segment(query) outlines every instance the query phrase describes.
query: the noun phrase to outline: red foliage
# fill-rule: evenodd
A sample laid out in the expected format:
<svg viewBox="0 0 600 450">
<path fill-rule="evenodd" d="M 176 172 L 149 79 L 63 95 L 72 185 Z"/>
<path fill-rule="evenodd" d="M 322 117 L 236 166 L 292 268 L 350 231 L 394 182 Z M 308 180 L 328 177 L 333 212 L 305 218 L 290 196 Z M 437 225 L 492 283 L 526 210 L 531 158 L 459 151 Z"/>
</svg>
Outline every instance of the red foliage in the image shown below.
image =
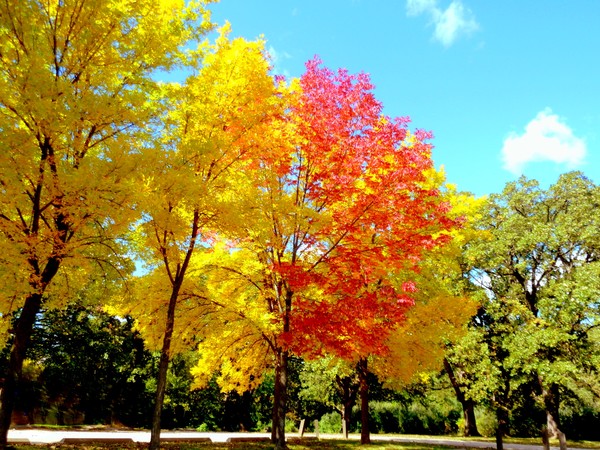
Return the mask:
<svg viewBox="0 0 600 450">
<path fill-rule="evenodd" d="M 290 330 L 282 338 L 289 348 L 300 354 L 317 354 L 325 350 L 346 358 L 354 358 L 371 353 L 384 354 L 387 335 L 412 304 L 410 294 L 416 290 L 414 283 L 407 282 L 396 288 L 391 274 L 414 269 L 424 251 L 444 242 L 441 232 L 457 225 L 447 217 L 448 206 L 441 202 L 438 192 L 427 187 L 425 171 L 432 168 L 430 134 L 420 130 L 411 134 L 408 130 L 409 118 L 392 118 L 382 116 L 382 106 L 375 98 L 367 74 L 350 75 L 344 70 L 334 72 L 322 67 L 318 58 L 308 62 L 300 83 L 302 90 L 298 102 L 290 108 L 290 117 L 300 138 L 294 148 L 294 159 L 283 155 L 280 160 L 291 161 L 282 183 L 283 189 L 297 192 L 297 202 L 319 213 L 305 223 L 305 229 L 296 229 L 289 250 L 293 254 L 286 263 L 274 262 L 273 269 L 295 295 L 291 311 L 285 311 L 290 320 Z"/>
</svg>

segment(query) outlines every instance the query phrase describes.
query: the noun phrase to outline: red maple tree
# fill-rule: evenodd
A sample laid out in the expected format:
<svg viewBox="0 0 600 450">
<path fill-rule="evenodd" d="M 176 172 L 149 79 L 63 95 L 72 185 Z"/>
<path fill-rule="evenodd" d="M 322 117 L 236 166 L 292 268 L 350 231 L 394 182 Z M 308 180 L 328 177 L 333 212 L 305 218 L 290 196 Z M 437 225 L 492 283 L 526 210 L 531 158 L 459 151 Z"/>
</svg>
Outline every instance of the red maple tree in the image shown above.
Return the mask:
<svg viewBox="0 0 600 450">
<path fill-rule="evenodd" d="M 320 59 L 307 62 L 305 74 L 283 94 L 289 101 L 284 116 L 260 144 L 260 150 L 249 162 L 245 181 L 241 175 L 238 197 L 243 197 L 230 232 L 237 248 L 233 259 L 239 262 L 254 257 L 258 263 L 249 267 L 260 272 L 245 272 L 243 267 L 227 267 L 216 279 L 220 288 L 231 281 L 246 283 L 252 292 L 245 307 L 222 320 L 223 325 L 232 329 L 213 338 L 211 343 L 244 353 L 243 343 L 261 341 L 274 354 L 275 376 L 275 399 L 273 419 L 273 439 L 279 448 L 285 448 L 285 421 L 288 355 L 314 356 L 330 353 L 358 362 L 368 354 L 385 354 L 387 337 L 413 303 L 411 294 L 415 287 L 406 277 L 406 272 L 414 270 L 424 251 L 442 243 L 447 235 L 443 233 L 457 224 L 447 216 L 448 208 L 430 178 L 433 168 L 429 133 L 421 131 L 409 132 L 407 117 L 392 119 L 383 115 L 381 103 L 376 100 L 367 74 L 350 75 L 345 69 L 334 72 L 322 66 Z M 269 325 L 259 330 L 258 318 L 243 330 L 256 329 L 258 338 L 240 338 L 233 328 L 248 318 L 249 309 L 263 308 L 252 317 L 270 316 Z M 226 359 L 229 363 L 249 364 L 239 356 Z M 206 349 L 217 362 L 224 353 Z M 224 301 L 219 305 L 218 314 L 228 309 Z M 397 282 L 398 272 L 404 273 L 404 282 Z M 226 341 L 224 334 L 236 340 Z M 207 373 L 208 361 L 201 373 Z"/>
<path fill-rule="evenodd" d="M 386 338 L 412 304 L 411 292 L 416 288 L 411 282 L 398 284 L 395 273 L 414 270 L 424 251 L 442 243 L 447 235 L 441 232 L 457 224 L 447 217 L 448 208 L 428 178 L 432 170 L 430 134 L 422 131 L 409 132 L 407 117 L 391 119 L 382 114 L 382 105 L 374 98 L 372 85 L 367 74 L 350 75 L 345 69 L 335 72 L 323 67 L 317 58 L 307 62 L 305 74 L 300 79 L 300 94 L 290 108 L 290 119 L 295 125 L 294 154 L 282 179 L 283 192 L 295 195 L 295 202 L 313 213 L 289 228 L 281 254 L 287 257 L 273 259 L 271 268 L 281 282 L 288 305 L 282 311 L 283 332 L 279 340 L 281 351 L 302 355 L 316 355 L 327 352 L 358 362 L 367 355 L 386 353 Z M 285 385 L 275 389 L 284 397 Z M 286 383 L 284 375 L 275 382 Z M 279 372 L 286 371 L 286 367 L 277 367 Z"/>
</svg>

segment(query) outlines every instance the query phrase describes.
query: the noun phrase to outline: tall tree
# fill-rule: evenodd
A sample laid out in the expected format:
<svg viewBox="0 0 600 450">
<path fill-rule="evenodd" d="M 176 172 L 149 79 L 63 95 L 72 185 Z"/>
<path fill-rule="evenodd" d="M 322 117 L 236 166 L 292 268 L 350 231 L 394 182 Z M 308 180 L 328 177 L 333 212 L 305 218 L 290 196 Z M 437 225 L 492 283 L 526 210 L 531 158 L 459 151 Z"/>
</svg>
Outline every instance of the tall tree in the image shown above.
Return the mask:
<svg viewBox="0 0 600 450">
<path fill-rule="evenodd" d="M 484 331 L 483 338 L 503 381 L 498 386 L 512 385 L 512 390 L 521 385 L 537 385 L 540 401 L 546 412 L 546 424 L 550 433 L 565 442 L 559 419 L 560 394 L 571 390 L 592 369 L 589 364 L 591 354 L 597 350 L 589 332 L 598 325 L 599 313 L 597 300 L 600 287 L 597 274 L 600 269 L 600 240 L 597 232 L 600 222 L 597 209 L 600 204 L 600 189 L 581 173 L 573 172 L 562 175 L 556 183 L 546 190 L 540 188 L 537 182 L 523 178 L 506 186 L 502 194 L 491 196 L 478 226 L 486 232 L 488 238 L 472 243 L 467 253 L 473 268 L 471 275 L 486 289 L 489 300 L 480 316 Z M 509 394 L 506 389 L 491 389 L 497 399 Z"/>
<path fill-rule="evenodd" d="M 136 230 L 139 257 L 146 263 L 145 273 L 137 279 L 137 299 L 128 310 L 137 320 L 139 328 L 150 344 L 161 352 L 150 448 L 157 449 L 160 443 L 160 422 L 170 356 L 194 344 L 196 323 L 208 303 L 202 285 L 202 277 L 194 265 L 194 256 L 206 250 L 217 219 L 232 214 L 230 205 L 238 172 L 246 166 L 249 153 L 258 151 L 265 137 L 262 131 L 279 113 L 280 98 L 275 95 L 277 83 L 269 73 L 270 68 L 261 41 L 249 42 L 243 39 L 228 40 L 229 25 L 225 25 L 214 45 L 202 49 L 205 55 L 197 60 L 197 73 L 189 77 L 183 85 L 173 83 L 165 86 L 165 112 L 162 133 L 155 146 L 145 149 L 144 187 L 140 192 L 140 203 L 143 215 Z"/>
<path fill-rule="evenodd" d="M 121 252 L 115 241 L 132 219 L 129 204 L 135 166 L 134 150 L 145 137 L 143 131 L 155 113 L 151 99 L 155 86 L 150 76 L 157 70 L 167 70 L 179 61 L 180 51 L 190 38 L 196 38 L 204 29 L 198 18 L 205 11 L 198 5 L 183 6 L 183 2 L 139 0 L 124 2 L 115 0 L 83 1 L 46 1 L 25 0 L 0 4 L 0 148 L 0 213 L 1 253 L 0 270 L 5 281 L 0 302 L 4 340 L 9 333 L 12 339 L 10 360 L 0 401 L 0 446 L 4 447 L 13 407 L 15 382 L 19 376 L 35 317 L 58 279 L 67 281 L 71 273 L 84 270 L 90 259 L 101 265 L 121 264 L 112 258 Z M 10 333 L 7 324 L 15 321 Z"/>
<path fill-rule="evenodd" d="M 447 216 L 448 206 L 427 182 L 426 172 L 432 165 L 427 132 L 410 133 L 407 128 L 408 119 L 391 119 L 382 115 L 382 107 L 372 93 L 372 86 L 366 74 L 352 75 L 343 70 L 334 72 L 322 67 L 317 59 L 307 62 L 307 70 L 297 84 L 292 84 L 287 119 L 281 132 L 287 139 L 272 142 L 256 160 L 256 172 L 250 172 L 240 195 L 244 203 L 242 216 L 228 236 L 236 238 L 230 262 L 252 259 L 239 267 L 218 263 L 226 281 L 238 285 L 239 299 L 229 304 L 223 302 L 214 314 L 231 317 L 222 323 L 226 332 L 222 333 L 219 345 L 209 350 L 225 358 L 222 366 L 242 365 L 238 357 L 230 359 L 229 349 L 245 347 L 262 340 L 271 353 L 275 372 L 275 395 L 273 435 L 277 448 L 285 448 L 286 380 L 289 354 L 316 355 L 328 349 L 345 358 L 358 358 L 365 352 L 377 353 L 385 351 L 385 339 L 392 323 L 402 319 L 404 313 L 412 304 L 408 285 L 398 287 L 389 281 L 390 271 L 414 267 L 423 251 L 445 240 L 440 231 L 455 225 Z M 199 366 L 198 373 L 208 373 L 211 365 L 206 357 Z M 204 352 L 216 342 L 208 338 L 201 347 Z"/>
</svg>

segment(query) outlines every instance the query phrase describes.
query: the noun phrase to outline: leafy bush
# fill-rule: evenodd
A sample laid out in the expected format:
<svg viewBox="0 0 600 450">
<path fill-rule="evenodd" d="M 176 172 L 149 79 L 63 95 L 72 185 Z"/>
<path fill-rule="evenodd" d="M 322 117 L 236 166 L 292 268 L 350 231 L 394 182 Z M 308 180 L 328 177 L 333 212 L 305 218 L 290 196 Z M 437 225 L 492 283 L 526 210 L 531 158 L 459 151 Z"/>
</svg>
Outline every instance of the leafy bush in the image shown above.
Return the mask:
<svg viewBox="0 0 600 450">
<path fill-rule="evenodd" d="M 399 419 L 399 413 L 401 406 L 399 402 L 370 402 L 370 421 L 371 419 L 370 428 L 373 433 L 399 433 L 401 429 Z"/>
<path fill-rule="evenodd" d="M 575 440 L 591 440 L 596 441 L 600 440 L 600 429 L 597 424 L 600 423 L 600 412 L 589 407 L 584 406 L 579 408 L 567 407 L 563 407 L 561 411 L 561 420 L 562 426 L 567 438 Z"/>
<path fill-rule="evenodd" d="M 406 434 L 425 434 L 434 435 L 455 434 L 458 430 L 458 423 L 462 413 L 461 409 L 455 402 L 444 399 L 424 397 L 420 399 L 416 398 L 411 402 L 407 404 L 403 404 L 399 411 L 399 432 Z"/>
<path fill-rule="evenodd" d="M 497 427 L 497 421 L 494 413 L 486 408 L 475 408 L 475 416 L 477 424 L 477 428 L 480 434 L 485 437 L 491 437 L 495 436 L 496 431 Z"/>
<path fill-rule="evenodd" d="M 342 423 L 340 414 L 336 412 L 332 412 L 323 415 L 319 421 L 319 431 L 322 433 L 332 433 L 330 434 L 340 433 L 342 429 Z"/>
</svg>

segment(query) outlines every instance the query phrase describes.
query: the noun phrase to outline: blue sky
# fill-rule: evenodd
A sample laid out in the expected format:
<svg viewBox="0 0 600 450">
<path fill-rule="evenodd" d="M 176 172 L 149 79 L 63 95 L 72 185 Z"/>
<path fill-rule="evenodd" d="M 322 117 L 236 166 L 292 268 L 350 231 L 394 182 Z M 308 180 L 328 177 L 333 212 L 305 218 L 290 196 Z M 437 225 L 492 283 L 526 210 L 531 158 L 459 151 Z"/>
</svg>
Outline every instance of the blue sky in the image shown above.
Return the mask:
<svg viewBox="0 0 600 450">
<path fill-rule="evenodd" d="M 434 165 L 445 167 L 448 181 L 479 196 L 501 191 L 506 182 L 517 179 L 521 174 L 537 179 L 545 187 L 555 182 L 559 174 L 571 170 L 581 170 L 596 183 L 600 181 L 600 1 L 596 0 L 270 0 L 222 0 L 211 6 L 213 20 L 221 25 L 226 19 L 232 24 L 232 35 L 253 39 L 263 36 L 277 72 L 293 78 L 302 75 L 306 61 L 318 55 L 329 69 L 346 68 L 352 73 L 367 72 L 375 86 L 375 94 L 389 116 L 411 116 L 413 127 L 433 131 Z"/>
</svg>

